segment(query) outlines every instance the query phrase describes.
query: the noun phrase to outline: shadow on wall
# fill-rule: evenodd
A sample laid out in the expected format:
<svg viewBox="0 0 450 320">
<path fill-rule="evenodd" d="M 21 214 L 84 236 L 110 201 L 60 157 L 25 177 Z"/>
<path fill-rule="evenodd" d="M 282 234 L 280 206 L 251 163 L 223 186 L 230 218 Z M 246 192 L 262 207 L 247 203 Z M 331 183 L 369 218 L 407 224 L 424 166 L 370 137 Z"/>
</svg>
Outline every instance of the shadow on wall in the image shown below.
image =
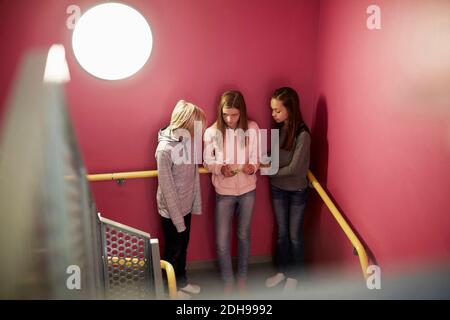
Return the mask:
<svg viewBox="0 0 450 320">
<path fill-rule="evenodd" d="M 326 98 L 321 94 L 316 105 L 315 115 L 311 130 L 311 164 L 310 166 L 311 170 L 321 184 L 327 185 L 328 163 L 328 148 L 329 150 L 328 141 L 328 111 Z"/>
<path fill-rule="evenodd" d="M 315 107 L 315 114 L 311 129 L 311 154 L 310 169 L 322 186 L 326 186 L 327 182 L 328 162 L 328 141 L 327 137 L 328 125 L 328 113 L 326 99 L 322 94 L 318 100 Z M 305 259 L 307 264 L 312 264 L 317 261 L 323 261 L 324 257 L 317 251 L 317 245 L 312 242 L 319 238 L 320 224 L 322 220 L 322 212 L 325 206 L 322 200 L 314 190 L 310 188 L 308 197 L 305 220 Z M 331 257 L 325 261 L 335 259 Z"/>
<path fill-rule="evenodd" d="M 329 193 L 328 192 L 325 187 L 324 188 L 327 192 L 330 198 L 333 202 L 336 207 L 339 211 L 350 227 L 365 249 L 369 261 L 369 265 L 378 265 L 378 263 L 376 258 L 373 252 L 368 245 L 364 240 L 364 238 L 360 235 L 358 231 L 347 217 L 344 211 L 343 210 L 336 201 L 333 196 Z M 338 227 L 337 223 L 336 221 L 336 226 Z"/>
<path fill-rule="evenodd" d="M 332 236 L 338 232 L 345 236 L 320 197 L 315 191 L 311 190 L 307 209 L 307 213 L 305 224 L 305 233 L 307 250 L 306 257 L 309 263 L 327 263 L 335 264 L 346 255 L 345 250 L 348 250 L 348 245 L 337 246 L 337 242 L 331 246 L 327 242 L 332 241 Z M 314 120 L 311 130 L 311 170 L 328 195 L 363 245 L 368 256 L 370 264 L 378 264 L 374 254 L 370 249 L 365 241 L 347 218 L 345 213 L 336 201 L 331 193 L 327 190 L 329 146 L 328 141 L 328 109 L 326 97 L 321 94 L 317 101 Z M 331 227 L 337 231 L 329 236 L 318 234 L 319 230 L 323 231 L 331 226 L 324 226 L 325 221 L 331 221 L 335 226 Z M 323 212 L 330 217 L 321 216 Z M 324 241 L 323 246 L 319 243 Z M 313 245 L 313 240 L 317 242 Z M 317 249 L 324 249 L 323 251 Z"/>
</svg>

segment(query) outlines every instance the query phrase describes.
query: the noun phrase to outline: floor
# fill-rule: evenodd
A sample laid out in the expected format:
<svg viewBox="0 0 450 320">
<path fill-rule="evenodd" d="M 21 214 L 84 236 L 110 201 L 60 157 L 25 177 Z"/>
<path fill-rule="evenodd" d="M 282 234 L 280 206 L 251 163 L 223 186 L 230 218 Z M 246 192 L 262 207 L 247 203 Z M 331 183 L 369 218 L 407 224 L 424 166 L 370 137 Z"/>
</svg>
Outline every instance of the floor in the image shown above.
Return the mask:
<svg viewBox="0 0 450 320">
<path fill-rule="evenodd" d="M 203 291 L 198 295 L 191 295 L 191 300 L 256 300 L 260 301 L 279 300 L 315 300 L 342 299 L 346 300 L 379 299 L 450 299 L 450 269 L 447 264 L 422 269 L 412 270 L 405 268 L 401 272 L 382 275 L 379 289 L 369 288 L 368 283 L 359 272 L 348 272 L 340 267 L 322 268 L 318 270 L 310 270 L 298 279 L 297 290 L 287 293 L 283 290 L 284 282 L 273 288 L 265 288 L 265 281 L 267 277 L 273 275 L 275 271 L 271 262 L 249 264 L 249 279 L 246 293 L 242 294 L 237 291 L 230 295 L 224 295 L 222 283 L 218 269 L 213 267 L 188 269 L 188 282 L 200 285 Z"/>
<path fill-rule="evenodd" d="M 240 299 L 254 299 L 261 294 L 274 295 L 274 296 L 282 294 L 283 288 L 283 284 L 270 289 L 265 287 L 265 279 L 275 273 L 275 270 L 272 263 L 258 263 L 249 265 L 249 270 L 247 288 L 245 292 L 242 292 L 236 289 L 230 294 L 224 294 L 223 289 L 223 285 L 218 268 L 188 270 L 188 278 L 190 283 L 198 284 L 203 289 L 199 295 L 191 295 L 192 299 L 208 300 L 211 299 L 217 300 Z"/>
</svg>

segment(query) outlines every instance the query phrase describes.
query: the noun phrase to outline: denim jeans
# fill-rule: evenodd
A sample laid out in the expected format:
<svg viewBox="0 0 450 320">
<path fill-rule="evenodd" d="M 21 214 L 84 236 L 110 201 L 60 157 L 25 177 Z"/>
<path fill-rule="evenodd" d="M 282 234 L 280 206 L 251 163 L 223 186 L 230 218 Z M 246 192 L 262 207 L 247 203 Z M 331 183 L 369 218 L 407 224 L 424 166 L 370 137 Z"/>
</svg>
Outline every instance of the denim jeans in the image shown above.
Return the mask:
<svg viewBox="0 0 450 320">
<path fill-rule="evenodd" d="M 306 206 L 307 188 L 299 191 L 288 191 L 280 189 L 271 185 L 272 199 L 278 230 L 276 246 L 276 265 L 279 272 L 284 273 L 288 276 L 296 278 L 303 270 L 304 258 L 304 244 L 303 227 L 305 207 Z"/>
<path fill-rule="evenodd" d="M 221 195 L 216 193 L 216 237 L 217 251 L 222 279 L 226 282 L 230 282 L 234 280 L 230 250 L 230 245 L 231 239 L 230 232 L 233 218 L 236 211 L 238 219 L 237 233 L 238 243 L 238 259 L 237 276 L 242 279 L 246 279 L 248 268 L 248 261 L 250 246 L 250 226 L 253 212 L 256 190 L 237 196 Z"/>
</svg>

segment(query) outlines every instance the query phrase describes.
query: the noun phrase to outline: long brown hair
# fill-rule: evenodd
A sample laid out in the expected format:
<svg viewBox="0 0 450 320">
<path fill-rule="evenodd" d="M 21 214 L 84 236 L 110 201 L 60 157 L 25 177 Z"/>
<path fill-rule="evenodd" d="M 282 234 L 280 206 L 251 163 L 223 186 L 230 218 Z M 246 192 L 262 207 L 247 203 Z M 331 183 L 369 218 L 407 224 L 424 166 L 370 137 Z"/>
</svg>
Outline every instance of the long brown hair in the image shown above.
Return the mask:
<svg viewBox="0 0 450 320">
<path fill-rule="evenodd" d="M 309 131 L 306 125 L 303 121 L 302 116 L 300 110 L 300 102 L 299 97 L 296 91 L 289 87 L 283 87 L 275 90 L 271 98 L 279 100 L 287 110 L 288 114 L 287 125 L 287 133 L 286 138 L 283 142 L 281 148 L 285 150 L 292 150 L 294 146 L 297 135 L 302 131 Z M 276 128 L 281 128 L 285 123 L 276 123 Z"/>
<path fill-rule="evenodd" d="M 248 128 L 248 122 L 246 106 L 244 98 L 241 92 L 236 90 L 232 90 L 226 92 L 222 94 L 217 110 L 217 118 L 216 125 L 217 129 L 221 132 L 223 137 L 225 137 L 225 131 L 227 126 L 223 118 L 222 111 L 224 107 L 229 108 L 237 108 L 240 112 L 240 117 L 238 122 L 237 127 L 241 129 L 245 132 Z"/>
</svg>

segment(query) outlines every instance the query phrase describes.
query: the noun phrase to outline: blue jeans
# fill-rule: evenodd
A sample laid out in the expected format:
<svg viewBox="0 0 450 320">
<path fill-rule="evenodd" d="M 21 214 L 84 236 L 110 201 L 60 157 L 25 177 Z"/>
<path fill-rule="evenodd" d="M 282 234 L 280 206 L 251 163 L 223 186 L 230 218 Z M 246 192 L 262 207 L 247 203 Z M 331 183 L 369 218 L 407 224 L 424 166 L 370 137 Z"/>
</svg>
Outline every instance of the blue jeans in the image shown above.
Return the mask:
<svg viewBox="0 0 450 320">
<path fill-rule="evenodd" d="M 303 225 L 307 194 L 307 188 L 299 191 L 288 191 L 280 189 L 271 185 L 272 196 L 272 200 L 275 213 L 278 230 L 276 248 L 276 265 L 279 272 L 284 273 L 290 277 L 296 277 L 303 271 L 304 259 L 304 246 Z"/>
<path fill-rule="evenodd" d="M 242 279 L 246 279 L 248 268 L 248 261 L 250 246 L 250 226 L 253 212 L 256 190 L 237 196 L 232 196 L 216 194 L 216 237 L 217 251 L 222 279 L 226 282 L 230 282 L 234 280 L 230 250 L 231 236 L 230 238 L 231 223 L 236 210 L 238 218 L 237 236 L 238 240 L 238 261 L 237 276 Z"/>
</svg>

